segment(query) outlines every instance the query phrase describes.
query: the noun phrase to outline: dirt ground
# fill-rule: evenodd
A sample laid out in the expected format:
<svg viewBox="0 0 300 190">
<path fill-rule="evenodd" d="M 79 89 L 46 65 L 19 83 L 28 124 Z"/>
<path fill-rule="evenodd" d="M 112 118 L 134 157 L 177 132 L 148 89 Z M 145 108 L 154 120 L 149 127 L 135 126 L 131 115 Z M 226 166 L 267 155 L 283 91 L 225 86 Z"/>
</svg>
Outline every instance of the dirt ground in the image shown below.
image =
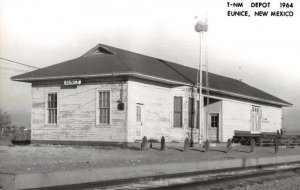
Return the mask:
<svg viewBox="0 0 300 190">
<path fill-rule="evenodd" d="M 167 144 L 167 147 L 165 151 L 159 151 L 160 145 L 157 143 L 153 144 L 153 148 L 149 148 L 145 151 L 139 150 L 141 144 L 132 144 L 129 148 L 86 146 L 72 146 L 50 145 L 37 145 L 33 144 L 25 146 L 14 146 L 4 143 L 0 144 L 0 172 L 11 172 L 15 173 L 28 172 L 41 172 L 63 170 L 72 170 L 82 168 L 91 168 L 133 166 L 138 165 L 164 163 L 198 161 L 231 159 L 238 158 L 261 157 L 270 157 L 275 156 L 273 147 L 256 147 L 254 153 L 250 153 L 250 147 L 238 145 L 233 147 L 231 152 L 227 153 L 225 146 L 211 147 L 209 152 L 204 152 L 204 148 L 200 147 L 200 145 L 196 145 L 184 152 L 182 150 L 183 145 L 180 143 Z M 291 155 L 300 154 L 300 148 L 279 148 L 279 153 L 276 155 Z"/>
</svg>

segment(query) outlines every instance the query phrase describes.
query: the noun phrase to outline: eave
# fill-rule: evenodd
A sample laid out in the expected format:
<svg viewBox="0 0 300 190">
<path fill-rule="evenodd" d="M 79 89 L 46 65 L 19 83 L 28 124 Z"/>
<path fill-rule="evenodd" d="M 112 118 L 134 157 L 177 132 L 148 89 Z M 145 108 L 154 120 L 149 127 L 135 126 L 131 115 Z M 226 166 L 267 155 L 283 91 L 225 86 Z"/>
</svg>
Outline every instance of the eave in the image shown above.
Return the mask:
<svg viewBox="0 0 300 190">
<path fill-rule="evenodd" d="M 195 86 L 195 84 L 178 81 L 174 80 L 166 79 L 161 77 L 153 76 L 135 72 L 120 72 L 116 73 L 111 73 L 97 74 L 69 76 L 65 76 L 61 75 L 62 76 L 45 77 L 41 77 L 23 78 L 19 79 L 15 78 L 11 78 L 13 81 L 30 82 L 38 81 L 53 80 L 65 79 L 80 78 L 105 77 L 126 76 L 128 76 L 140 78 L 169 84 L 176 85 L 180 85 L 191 86 L 189 87 Z M 203 90 L 208 90 L 217 93 L 230 96 L 237 97 L 249 100 L 260 102 L 277 105 L 280 106 L 290 107 L 293 105 L 292 104 L 273 101 L 268 100 L 250 96 L 245 95 L 226 91 L 210 88 L 203 87 Z"/>
</svg>

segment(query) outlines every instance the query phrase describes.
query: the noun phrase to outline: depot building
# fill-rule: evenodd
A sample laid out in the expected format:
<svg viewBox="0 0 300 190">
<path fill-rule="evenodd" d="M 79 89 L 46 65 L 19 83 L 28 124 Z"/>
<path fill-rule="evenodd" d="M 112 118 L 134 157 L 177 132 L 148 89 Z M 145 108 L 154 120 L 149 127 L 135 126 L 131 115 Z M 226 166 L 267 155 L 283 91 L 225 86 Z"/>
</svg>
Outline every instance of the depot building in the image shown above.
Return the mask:
<svg viewBox="0 0 300 190">
<path fill-rule="evenodd" d="M 99 44 L 81 57 L 27 73 L 12 77 L 12 80 L 32 83 L 32 91 L 31 138 L 33 142 L 42 143 L 65 144 L 90 144 L 113 143 L 125 143 L 139 141 L 145 136 L 149 139 L 160 140 L 163 135 L 167 142 L 180 142 L 192 137 L 195 142 L 202 142 L 207 139 L 216 142 L 224 142 L 233 136 L 236 130 L 252 133 L 275 132 L 282 128 L 282 107 L 293 105 L 274 96 L 238 80 L 211 73 L 202 73 L 203 85 L 207 77 L 210 85 L 202 89 L 201 106 L 199 102 L 199 89 L 197 85 L 197 76 L 198 70 L 178 64 L 105 45 Z M 201 108 L 201 116 L 198 115 Z"/>
</svg>

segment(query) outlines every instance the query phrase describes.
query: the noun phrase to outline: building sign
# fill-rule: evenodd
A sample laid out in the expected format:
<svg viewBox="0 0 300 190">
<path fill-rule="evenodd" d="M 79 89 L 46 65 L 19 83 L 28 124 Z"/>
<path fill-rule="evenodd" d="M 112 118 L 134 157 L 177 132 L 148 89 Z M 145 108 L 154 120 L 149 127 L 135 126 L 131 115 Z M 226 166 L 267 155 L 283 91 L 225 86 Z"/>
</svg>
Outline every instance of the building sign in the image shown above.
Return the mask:
<svg viewBox="0 0 300 190">
<path fill-rule="evenodd" d="M 64 80 L 64 85 L 68 86 L 73 85 L 80 85 L 81 83 L 81 79 L 72 79 L 68 80 Z"/>
</svg>

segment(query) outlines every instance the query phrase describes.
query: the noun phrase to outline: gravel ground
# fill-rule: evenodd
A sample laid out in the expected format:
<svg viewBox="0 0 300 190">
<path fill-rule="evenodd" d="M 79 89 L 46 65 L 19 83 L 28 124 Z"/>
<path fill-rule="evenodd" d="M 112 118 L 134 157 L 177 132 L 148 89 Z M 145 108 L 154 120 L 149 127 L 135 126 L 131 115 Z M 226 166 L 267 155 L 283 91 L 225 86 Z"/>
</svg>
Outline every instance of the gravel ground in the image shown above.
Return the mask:
<svg viewBox="0 0 300 190">
<path fill-rule="evenodd" d="M 134 144 L 128 148 L 107 147 L 69 146 L 47 145 L 10 146 L 4 145 L 0 146 L 0 172 L 41 172 L 63 170 L 70 170 L 82 168 L 91 168 L 133 166 L 138 165 L 177 162 L 199 161 L 208 160 L 218 160 L 239 158 L 260 157 L 270 157 L 275 156 L 273 147 L 256 147 L 255 153 L 249 153 L 250 147 L 248 146 L 233 146 L 231 153 L 226 153 L 226 147 L 212 147 L 209 152 L 204 152 L 202 146 L 200 149 L 199 145 L 184 152 L 182 150 L 182 145 L 178 143 L 179 144 L 168 144 L 165 151 L 159 151 L 159 144 L 154 144 L 152 149 L 149 148 L 147 151 L 143 151 L 139 150 L 140 144 Z M 279 155 L 291 155 L 300 154 L 300 148 L 291 149 L 279 148 Z"/>
</svg>

